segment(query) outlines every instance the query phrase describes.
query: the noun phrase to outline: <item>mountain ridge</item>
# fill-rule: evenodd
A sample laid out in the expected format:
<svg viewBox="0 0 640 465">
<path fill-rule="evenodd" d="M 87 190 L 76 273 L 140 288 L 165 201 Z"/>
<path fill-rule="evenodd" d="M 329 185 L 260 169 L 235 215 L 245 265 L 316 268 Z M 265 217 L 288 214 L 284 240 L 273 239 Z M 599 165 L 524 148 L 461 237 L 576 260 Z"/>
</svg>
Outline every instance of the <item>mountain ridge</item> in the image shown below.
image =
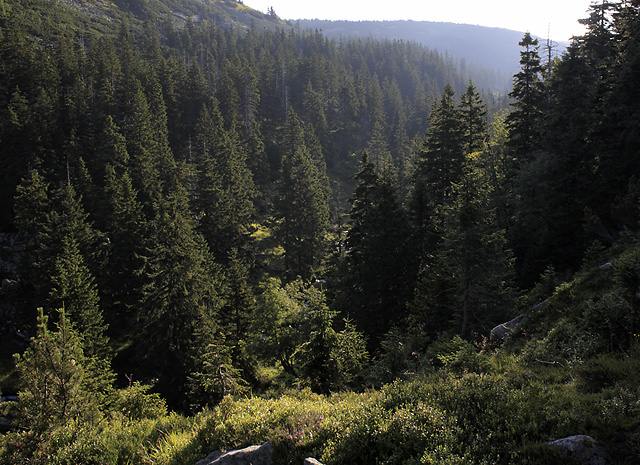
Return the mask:
<svg viewBox="0 0 640 465">
<path fill-rule="evenodd" d="M 330 38 L 341 40 L 351 37 L 406 40 L 418 43 L 460 61 L 463 67 L 465 62 L 473 66 L 488 67 L 496 72 L 504 90 L 510 86 L 512 76 L 519 71 L 520 48 L 518 42 L 522 39 L 524 32 L 502 28 L 446 22 L 403 20 L 377 21 L 334 21 L 313 19 L 311 20 L 297 20 L 296 24 L 303 29 L 317 29 Z M 558 53 L 562 52 L 567 44 L 554 41 Z M 542 45 L 547 39 L 536 37 Z"/>
<path fill-rule="evenodd" d="M 118 32 L 118 25 L 124 21 L 135 29 L 140 29 L 143 23 L 151 21 L 160 22 L 168 20 L 180 27 L 190 21 L 194 22 L 207 21 L 221 27 L 248 30 L 253 27 L 259 30 L 280 28 L 291 29 L 290 25 L 276 16 L 265 14 L 251 8 L 236 0 L 109 0 L 13 0 L 2 3 L 0 11 L 5 18 L 13 18 L 12 22 L 19 22 L 27 27 L 32 35 L 39 36 L 43 34 L 60 34 L 71 37 L 78 34 L 87 35 L 111 35 Z"/>
</svg>

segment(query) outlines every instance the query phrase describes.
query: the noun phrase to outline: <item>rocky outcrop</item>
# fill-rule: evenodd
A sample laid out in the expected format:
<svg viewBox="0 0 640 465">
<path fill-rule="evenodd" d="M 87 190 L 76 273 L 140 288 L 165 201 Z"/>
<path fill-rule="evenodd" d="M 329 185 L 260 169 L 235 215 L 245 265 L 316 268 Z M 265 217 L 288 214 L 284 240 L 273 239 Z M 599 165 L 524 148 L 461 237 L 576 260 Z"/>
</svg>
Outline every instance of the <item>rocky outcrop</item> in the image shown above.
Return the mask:
<svg viewBox="0 0 640 465">
<path fill-rule="evenodd" d="M 212 453 L 204 459 L 198 461 L 196 465 L 273 465 L 272 459 L 273 445 L 270 440 L 261 445 L 250 446 L 244 449 L 226 452 L 218 451 Z"/>
<path fill-rule="evenodd" d="M 507 322 L 501 324 L 493 328 L 490 333 L 490 340 L 495 342 L 504 339 L 510 331 L 523 321 L 526 315 L 527 314 L 522 314 L 517 317 Z"/>
<path fill-rule="evenodd" d="M 548 299 L 545 299 L 545 300 L 539 303 L 532 307 L 533 312 L 534 311 L 538 311 L 542 309 L 546 304 Z"/>
<path fill-rule="evenodd" d="M 273 445 L 271 441 L 268 441 L 259 446 L 255 445 L 244 449 L 226 452 L 220 451 L 213 452 L 203 459 L 197 462 L 196 465 L 273 465 L 272 461 Z M 302 465 L 322 465 L 320 462 L 313 458 L 306 458 Z"/>
<path fill-rule="evenodd" d="M 605 448 L 597 444 L 592 437 L 584 435 L 575 435 L 550 442 L 549 444 L 562 449 L 571 458 L 585 465 L 609 465 L 613 463 L 609 454 Z"/>
</svg>

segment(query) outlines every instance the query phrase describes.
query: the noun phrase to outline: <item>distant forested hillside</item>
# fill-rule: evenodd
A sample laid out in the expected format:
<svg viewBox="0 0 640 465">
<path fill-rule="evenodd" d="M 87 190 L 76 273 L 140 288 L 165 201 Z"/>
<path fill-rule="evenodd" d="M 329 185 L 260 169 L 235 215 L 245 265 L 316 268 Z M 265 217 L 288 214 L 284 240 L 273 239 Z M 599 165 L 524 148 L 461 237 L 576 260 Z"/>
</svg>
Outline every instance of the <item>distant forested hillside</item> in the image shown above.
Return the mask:
<svg viewBox="0 0 640 465">
<path fill-rule="evenodd" d="M 383 39 L 396 39 L 418 43 L 444 54 L 467 67 L 475 82 L 479 82 L 478 77 L 483 74 L 483 85 L 501 92 L 510 89 L 512 76 L 518 72 L 519 54 L 518 42 L 522 36 L 523 32 L 499 28 L 493 28 L 463 24 L 422 21 L 338 21 L 316 20 L 300 20 L 296 22 L 302 28 L 320 31 L 328 37 L 340 40 L 352 37 Z M 562 53 L 566 45 L 555 43 L 554 57 Z M 542 44 L 544 39 L 539 38 Z"/>
<path fill-rule="evenodd" d="M 162 68 L 174 68 L 168 82 L 158 69 L 152 72 L 163 88 L 164 103 L 168 106 L 169 140 L 174 157 L 181 159 L 189 149 L 190 125 L 202 102 L 186 95 L 194 87 L 186 82 L 197 72 L 201 88 L 217 98 L 224 118 L 237 120 L 246 137 L 260 137 L 257 159 L 264 157 L 264 162 L 251 161 L 264 182 L 279 169 L 282 148 L 276 143 L 290 109 L 295 110 L 312 128 L 322 150 L 320 157 L 330 170 L 345 179 L 354 173 L 356 162 L 352 156 L 370 146 L 374 137 L 384 139 L 397 163 L 407 156 L 413 137 L 424 132 L 430 106 L 446 84 L 450 83 L 461 93 L 471 76 L 436 52 L 417 45 L 372 40 L 352 42 L 342 47 L 318 33 L 295 32 L 276 18 L 263 17 L 272 27 L 260 31 L 253 22 L 256 11 L 241 18 L 250 25 L 234 31 L 237 21 L 223 21 L 217 2 L 202 10 L 190 3 L 180 6 L 158 3 L 140 12 L 128 4 L 119 9 L 114 5 L 96 15 L 97 7 L 81 9 L 72 1 L 70 8 L 44 0 L 35 0 L 26 8 L 18 1 L 8 3 L 3 7 L 7 68 L 3 99 L 5 109 L 16 91 L 29 100 L 29 95 L 43 88 L 53 93 L 59 78 L 42 67 L 60 67 L 57 50 L 63 43 L 80 68 L 65 72 L 71 77 L 82 71 L 83 92 L 96 92 L 94 81 L 101 78 L 86 74 L 98 72 L 92 54 L 114 47 L 115 59 L 123 40 L 127 40 L 135 54 L 116 66 L 123 79 L 133 79 L 132 73 L 136 68 L 131 60 L 143 60 L 140 73 L 149 73 L 147 62 L 155 54 Z M 9 194 L 24 173 L 13 169 L 4 171 L 6 189 Z M 505 104 L 487 93 L 488 104 L 495 108 Z M 80 99 L 67 97 L 65 105 L 84 105 Z M 48 49 L 35 46 L 38 41 L 53 48 L 54 55 L 48 59 Z M 22 147 L 29 155 L 21 161 L 23 171 L 34 152 Z M 10 201 L 4 210 L 5 226 L 9 221 Z M 235 4 L 240 12 L 247 10 L 242 5 L 227 1 L 219 5 Z M 75 132 L 75 137 L 93 137 L 92 133 Z M 61 128 L 60 138 L 75 129 Z M 11 138 L 4 138 L 8 153 Z M 95 109 L 83 107 L 85 111 L 95 113 Z M 58 118 L 56 124 L 69 124 Z M 186 10 L 190 15 L 177 13 Z M 147 78 L 137 77 L 144 83 Z"/>
</svg>

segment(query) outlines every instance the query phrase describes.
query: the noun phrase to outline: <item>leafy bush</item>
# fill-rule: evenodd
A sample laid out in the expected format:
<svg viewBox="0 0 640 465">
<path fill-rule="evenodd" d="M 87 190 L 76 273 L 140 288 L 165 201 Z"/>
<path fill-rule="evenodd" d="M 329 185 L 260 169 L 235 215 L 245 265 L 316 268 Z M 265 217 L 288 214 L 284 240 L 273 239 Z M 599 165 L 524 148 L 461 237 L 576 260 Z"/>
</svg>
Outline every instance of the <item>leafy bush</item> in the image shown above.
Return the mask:
<svg viewBox="0 0 640 465">
<path fill-rule="evenodd" d="M 167 408 L 165 402 L 158 393 L 149 394 L 148 392 L 152 386 L 148 385 L 143 385 L 135 381 L 132 385 L 118 392 L 118 398 L 114 406 L 116 410 L 121 412 L 130 420 L 154 419 L 167 414 Z"/>
<path fill-rule="evenodd" d="M 610 349 L 627 348 L 630 341 L 630 333 L 629 316 L 631 313 L 631 308 L 627 301 L 620 296 L 617 292 L 611 292 L 597 298 L 591 299 L 586 303 L 583 315 L 583 324 L 587 330 L 591 331 L 599 335 L 603 343 Z"/>
<path fill-rule="evenodd" d="M 560 322 L 542 339 L 531 341 L 523 351 L 523 359 L 526 363 L 535 364 L 559 365 L 567 367 L 579 365 L 592 356 L 601 348 L 601 342 L 597 334 L 586 329 L 582 330 L 575 323 L 565 320 Z"/>
<path fill-rule="evenodd" d="M 330 439 L 322 457 L 323 462 L 337 464 L 345 463 L 356 464 L 381 463 L 420 463 L 421 459 L 426 460 L 422 463 L 439 463 L 432 460 L 456 457 L 458 430 L 455 419 L 450 417 L 443 411 L 416 399 L 415 402 L 407 403 L 386 409 L 382 403 L 374 402 L 361 409 L 354 422 L 348 425 L 334 437 Z"/>
<path fill-rule="evenodd" d="M 350 414 L 350 410 L 359 404 L 351 402 L 349 395 L 327 397 L 314 394 L 307 390 L 298 393 L 289 392 L 276 399 L 263 399 L 255 398 L 234 401 L 230 398 L 225 398 L 206 420 L 204 426 L 198 433 L 197 440 L 204 454 L 217 449 L 236 449 L 270 440 L 274 442 L 274 462 L 302 462 L 305 456 L 316 455 L 322 446 L 337 429 L 335 425 L 342 425 L 343 421 L 338 419 Z"/>
<path fill-rule="evenodd" d="M 640 370 L 640 360 L 634 357 L 614 355 L 600 354 L 581 366 L 578 372 L 581 379 L 581 387 L 587 392 L 598 392 L 608 387 L 617 386 L 635 386 L 639 384 Z"/>
<path fill-rule="evenodd" d="M 381 344 L 382 354 L 373 364 L 370 370 L 369 379 L 374 385 L 389 383 L 397 379 L 404 379 L 413 376 L 422 372 L 424 368 L 424 359 L 423 355 L 427 346 L 428 338 L 422 324 L 418 323 L 404 330 L 394 326 L 385 336 Z"/>
<path fill-rule="evenodd" d="M 426 357 L 434 367 L 442 367 L 459 372 L 490 372 L 492 368 L 490 360 L 485 354 L 481 353 L 469 342 L 457 335 L 452 338 L 441 340 L 431 345 L 427 352 Z"/>
</svg>

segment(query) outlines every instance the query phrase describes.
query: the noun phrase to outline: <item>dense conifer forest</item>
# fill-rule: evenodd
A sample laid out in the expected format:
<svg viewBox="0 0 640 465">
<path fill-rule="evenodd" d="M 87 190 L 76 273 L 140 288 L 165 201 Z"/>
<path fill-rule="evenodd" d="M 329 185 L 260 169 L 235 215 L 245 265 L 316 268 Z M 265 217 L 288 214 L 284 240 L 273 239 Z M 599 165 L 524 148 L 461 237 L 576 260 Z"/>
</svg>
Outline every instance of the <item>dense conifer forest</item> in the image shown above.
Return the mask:
<svg viewBox="0 0 640 465">
<path fill-rule="evenodd" d="M 216 448 L 229 449 L 272 440 L 276 463 L 294 463 L 311 454 L 328 463 L 555 463 L 562 455 L 547 442 L 571 434 L 589 434 L 607 447 L 614 463 L 636 463 L 640 457 L 640 247 L 638 243 L 640 188 L 640 11 L 632 2 L 598 1 L 585 13 L 586 35 L 575 38 L 564 56 L 546 61 L 543 47 L 526 32 L 521 40 L 520 70 L 508 95 L 500 95 L 433 49 L 397 40 L 330 40 L 317 31 L 301 31 L 280 20 L 273 11 L 264 16 L 232 0 L 200 3 L 162 1 L 99 3 L 5 0 L 0 5 L 0 279 L 0 390 L 14 400 L 0 404 L 7 431 L 0 438 L 0 463 L 192 464 Z M 491 329 L 518 316 L 518 325 L 499 335 Z"/>
</svg>

